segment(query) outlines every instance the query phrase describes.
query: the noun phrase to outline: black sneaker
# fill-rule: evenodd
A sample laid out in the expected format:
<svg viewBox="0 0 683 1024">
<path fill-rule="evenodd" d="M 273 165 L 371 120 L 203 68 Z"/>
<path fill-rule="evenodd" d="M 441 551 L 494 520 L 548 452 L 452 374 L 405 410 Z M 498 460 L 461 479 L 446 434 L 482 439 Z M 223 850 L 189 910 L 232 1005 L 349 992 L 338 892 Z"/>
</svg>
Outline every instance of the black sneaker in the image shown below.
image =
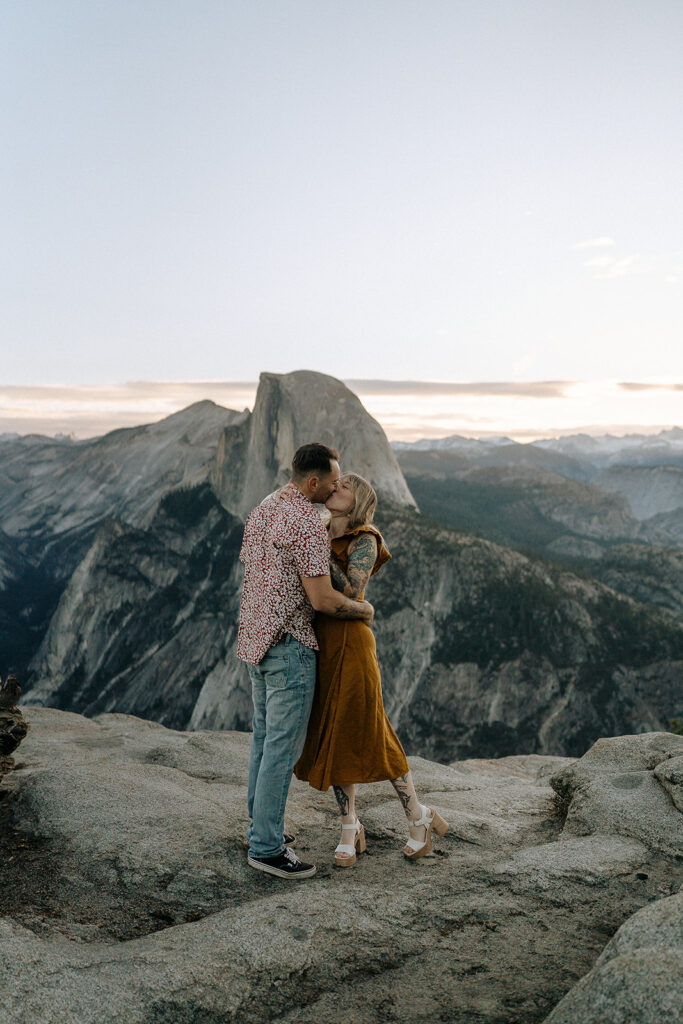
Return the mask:
<svg viewBox="0 0 683 1024">
<path fill-rule="evenodd" d="M 256 869 L 279 877 L 296 879 L 307 878 L 315 874 L 317 866 L 300 861 L 292 850 L 286 847 L 283 853 L 274 857 L 260 858 L 249 856 L 247 861 L 250 866 Z"/>
</svg>

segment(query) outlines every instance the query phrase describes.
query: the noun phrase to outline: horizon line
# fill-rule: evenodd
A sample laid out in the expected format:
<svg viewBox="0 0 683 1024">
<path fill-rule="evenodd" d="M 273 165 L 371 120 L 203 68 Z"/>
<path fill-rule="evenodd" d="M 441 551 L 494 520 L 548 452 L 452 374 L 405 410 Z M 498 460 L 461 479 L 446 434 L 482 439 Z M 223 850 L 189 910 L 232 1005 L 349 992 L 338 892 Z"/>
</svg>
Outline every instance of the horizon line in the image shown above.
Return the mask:
<svg viewBox="0 0 683 1024">
<path fill-rule="evenodd" d="M 639 381 L 614 379 L 562 381 L 399 381 L 353 378 L 341 382 L 358 396 L 367 412 L 380 424 L 390 441 L 436 440 L 457 435 L 473 438 L 507 436 L 521 443 L 568 436 L 574 434 L 625 436 L 632 433 L 653 435 L 681 423 L 680 393 L 683 386 L 677 379 L 648 378 Z M 133 381 L 110 384 L 0 385 L 0 434 L 53 436 L 76 435 L 81 439 L 103 436 L 112 430 L 149 425 L 205 399 L 230 410 L 253 409 L 258 387 L 256 382 L 222 380 Z"/>
</svg>

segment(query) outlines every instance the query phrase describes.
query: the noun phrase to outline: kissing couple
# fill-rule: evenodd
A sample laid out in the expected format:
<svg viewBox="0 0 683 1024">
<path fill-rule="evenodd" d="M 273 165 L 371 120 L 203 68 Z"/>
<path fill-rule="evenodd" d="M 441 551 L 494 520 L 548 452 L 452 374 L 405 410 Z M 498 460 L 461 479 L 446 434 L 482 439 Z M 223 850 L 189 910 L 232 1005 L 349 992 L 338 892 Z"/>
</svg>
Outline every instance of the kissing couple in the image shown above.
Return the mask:
<svg viewBox="0 0 683 1024">
<path fill-rule="evenodd" d="M 371 630 L 374 607 L 363 598 L 368 579 L 391 557 L 373 520 L 378 498 L 368 481 L 352 472 L 341 476 L 337 451 L 323 444 L 302 445 L 294 454 L 290 483 L 264 499 L 247 517 L 240 558 L 245 568 L 236 653 L 248 665 L 254 709 L 248 785 L 248 864 L 257 870 L 283 878 L 301 879 L 312 876 L 317 868 L 298 859 L 291 847 L 294 838 L 284 833 L 284 814 L 292 773 L 322 792 L 332 786 L 341 817 L 341 841 L 333 855 L 338 867 L 351 867 L 366 847 L 365 831 L 355 812 L 356 784 L 390 780 L 408 820 L 409 835 L 402 853 L 410 860 L 420 858 L 432 849 L 432 830 L 443 836 L 449 826 L 436 810 L 419 803 L 405 753 L 384 711 L 374 635 Z M 314 506 L 325 503 L 327 524 Z"/>
</svg>

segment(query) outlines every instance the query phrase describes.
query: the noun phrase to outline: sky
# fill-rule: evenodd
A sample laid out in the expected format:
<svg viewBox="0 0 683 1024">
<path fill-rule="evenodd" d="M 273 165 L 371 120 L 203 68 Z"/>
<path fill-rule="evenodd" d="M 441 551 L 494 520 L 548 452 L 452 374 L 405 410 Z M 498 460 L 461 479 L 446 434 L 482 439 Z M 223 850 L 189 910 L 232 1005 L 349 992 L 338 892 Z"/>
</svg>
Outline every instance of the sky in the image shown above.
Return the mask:
<svg viewBox="0 0 683 1024">
<path fill-rule="evenodd" d="M 343 379 L 450 382 L 574 382 L 582 424 L 603 423 L 606 393 L 616 395 L 611 424 L 680 424 L 677 382 L 683 380 L 683 122 L 681 118 L 683 5 L 676 0 L 214 0 L 5 0 L 0 7 L 0 218 L 0 385 L 17 388 L 78 389 L 160 382 L 256 382 L 260 371 L 318 370 Z M 519 396 L 515 412 L 480 391 L 475 429 L 538 428 L 539 400 Z M 461 393 L 421 414 L 444 433 L 472 412 Z M 545 404 L 546 426 L 561 428 L 559 408 Z M 405 394 L 393 411 L 407 431 Z M 618 388 L 618 382 L 641 384 L 641 391 Z"/>
</svg>

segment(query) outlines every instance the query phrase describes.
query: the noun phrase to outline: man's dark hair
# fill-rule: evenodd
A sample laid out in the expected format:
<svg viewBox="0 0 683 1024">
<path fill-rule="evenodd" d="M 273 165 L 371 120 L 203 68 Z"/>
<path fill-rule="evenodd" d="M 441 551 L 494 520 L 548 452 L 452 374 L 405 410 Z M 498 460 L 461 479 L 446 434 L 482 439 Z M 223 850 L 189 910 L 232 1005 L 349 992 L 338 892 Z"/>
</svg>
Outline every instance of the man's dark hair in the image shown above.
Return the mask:
<svg viewBox="0 0 683 1024">
<path fill-rule="evenodd" d="M 314 473 L 325 475 L 331 473 L 331 460 L 339 460 L 339 453 L 332 448 L 322 443 L 309 443 L 298 448 L 292 460 L 292 473 L 294 477 L 300 479 Z"/>
</svg>

